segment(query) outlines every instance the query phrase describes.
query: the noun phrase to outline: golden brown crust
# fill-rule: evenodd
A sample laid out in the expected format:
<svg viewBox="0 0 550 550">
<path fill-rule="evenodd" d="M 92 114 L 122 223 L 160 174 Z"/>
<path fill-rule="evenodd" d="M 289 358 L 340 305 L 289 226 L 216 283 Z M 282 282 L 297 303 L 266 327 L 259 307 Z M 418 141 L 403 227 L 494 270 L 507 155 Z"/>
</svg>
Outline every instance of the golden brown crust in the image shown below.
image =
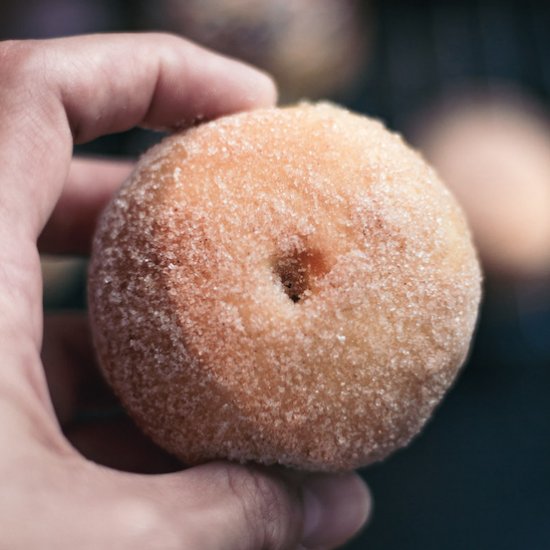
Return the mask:
<svg viewBox="0 0 550 550">
<path fill-rule="evenodd" d="M 102 218 L 94 244 L 89 295 L 96 346 L 105 375 L 140 426 L 160 444 L 190 464 L 220 457 L 283 464 L 311 470 L 347 470 L 377 460 L 406 443 L 417 433 L 455 377 L 466 354 L 476 317 L 480 291 L 478 262 L 462 215 L 451 196 L 421 159 L 379 123 L 327 104 L 301 105 L 291 108 L 262 110 L 228 117 L 171 137 L 147 153 Z"/>
</svg>

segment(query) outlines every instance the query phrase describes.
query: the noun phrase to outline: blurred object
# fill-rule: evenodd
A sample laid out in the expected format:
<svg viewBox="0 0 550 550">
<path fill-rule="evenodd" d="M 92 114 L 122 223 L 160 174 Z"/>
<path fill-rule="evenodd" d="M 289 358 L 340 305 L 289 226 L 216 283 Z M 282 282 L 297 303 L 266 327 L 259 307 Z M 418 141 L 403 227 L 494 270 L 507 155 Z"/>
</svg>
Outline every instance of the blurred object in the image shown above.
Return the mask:
<svg viewBox="0 0 550 550">
<path fill-rule="evenodd" d="M 72 258 L 52 256 L 42 256 L 41 262 L 43 281 L 43 298 L 44 308 L 48 310 L 59 309 L 83 309 L 85 300 L 85 293 L 87 261 L 81 258 Z"/>
<path fill-rule="evenodd" d="M 456 100 L 450 100 L 431 116 L 427 126 L 421 129 L 418 144 L 462 205 L 469 219 L 482 261 L 487 271 L 495 277 L 530 278 L 550 274 L 550 127 L 546 114 L 530 100 L 518 95 L 497 91 L 490 94 L 467 93 Z"/>
<path fill-rule="evenodd" d="M 344 91 L 353 84 L 366 61 L 366 42 L 370 31 L 361 17 L 358 2 L 351 0 L 163 0 L 159 2 L 143 2 L 145 28 L 158 27 L 178 33 L 218 51 L 244 60 L 273 74 L 279 86 L 283 100 L 290 101 L 305 97 L 313 99 L 335 94 Z"/>
</svg>

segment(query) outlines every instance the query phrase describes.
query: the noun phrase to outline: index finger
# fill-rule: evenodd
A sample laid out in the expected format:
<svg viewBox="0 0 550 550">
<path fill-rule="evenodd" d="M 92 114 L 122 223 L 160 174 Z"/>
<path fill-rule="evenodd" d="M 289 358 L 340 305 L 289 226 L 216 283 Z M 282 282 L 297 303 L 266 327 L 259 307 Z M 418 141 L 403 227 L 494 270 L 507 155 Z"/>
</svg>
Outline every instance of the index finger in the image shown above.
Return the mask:
<svg viewBox="0 0 550 550">
<path fill-rule="evenodd" d="M 273 103 L 276 95 L 272 81 L 265 75 L 241 63 L 206 50 L 175 36 L 157 34 L 96 35 L 40 41 L 4 43 L 0 46 L 0 80 L 4 84 L 0 93 L 0 115 L 3 123 L 0 129 L 0 181 L 8 180 L 11 189 L 17 188 L 27 196 L 12 197 L 15 193 L 0 191 L 0 201 L 7 206 L 21 225 L 21 214 L 26 218 L 33 216 L 33 236 L 38 236 L 59 195 L 65 178 L 73 143 L 83 143 L 104 134 L 122 131 L 141 124 L 153 127 L 176 127 L 234 112 Z"/>
</svg>

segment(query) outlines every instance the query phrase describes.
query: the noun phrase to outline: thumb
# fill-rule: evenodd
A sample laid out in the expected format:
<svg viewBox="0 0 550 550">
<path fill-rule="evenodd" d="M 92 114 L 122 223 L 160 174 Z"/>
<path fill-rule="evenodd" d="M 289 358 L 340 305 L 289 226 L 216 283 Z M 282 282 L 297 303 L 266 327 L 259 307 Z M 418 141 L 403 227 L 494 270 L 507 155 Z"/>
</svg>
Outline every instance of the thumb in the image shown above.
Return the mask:
<svg viewBox="0 0 550 550">
<path fill-rule="evenodd" d="M 259 550 L 334 548 L 352 537 L 365 524 L 370 508 L 370 494 L 357 474 L 329 475 L 318 474 L 303 476 L 299 482 L 295 475 L 281 469 L 243 466 L 227 463 L 211 463 L 206 465 L 190 469 L 182 474 L 174 474 L 172 481 L 178 480 L 183 486 L 177 489 L 187 497 L 183 521 L 186 532 L 184 536 L 188 548 L 236 550 Z"/>
</svg>

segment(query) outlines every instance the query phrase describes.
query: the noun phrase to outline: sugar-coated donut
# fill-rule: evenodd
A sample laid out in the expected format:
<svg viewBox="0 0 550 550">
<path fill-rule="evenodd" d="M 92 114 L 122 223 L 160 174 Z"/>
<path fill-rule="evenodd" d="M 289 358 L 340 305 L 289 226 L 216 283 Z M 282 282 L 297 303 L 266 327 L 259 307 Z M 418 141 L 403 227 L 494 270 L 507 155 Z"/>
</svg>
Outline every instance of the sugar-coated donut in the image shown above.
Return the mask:
<svg viewBox="0 0 550 550">
<path fill-rule="evenodd" d="M 377 122 L 329 104 L 304 104 L 284 109 L 272 108 L 230 116 L 170 137 L 144 155 L 136 169 L 101 218 L 94 243 L 88 295 L 95 343 L 104 374 L 140 427 L 162 446 L 190 464 L 217 458 L 282 464 L 309 470 L 345 470 L 365 465 L 406 444 L 420 429 L 454 379 L 466 355 L 476 318 L 480 293 L 480 270 L 467 226 L 455 201 L 421 157 Z"/>
</svg>

